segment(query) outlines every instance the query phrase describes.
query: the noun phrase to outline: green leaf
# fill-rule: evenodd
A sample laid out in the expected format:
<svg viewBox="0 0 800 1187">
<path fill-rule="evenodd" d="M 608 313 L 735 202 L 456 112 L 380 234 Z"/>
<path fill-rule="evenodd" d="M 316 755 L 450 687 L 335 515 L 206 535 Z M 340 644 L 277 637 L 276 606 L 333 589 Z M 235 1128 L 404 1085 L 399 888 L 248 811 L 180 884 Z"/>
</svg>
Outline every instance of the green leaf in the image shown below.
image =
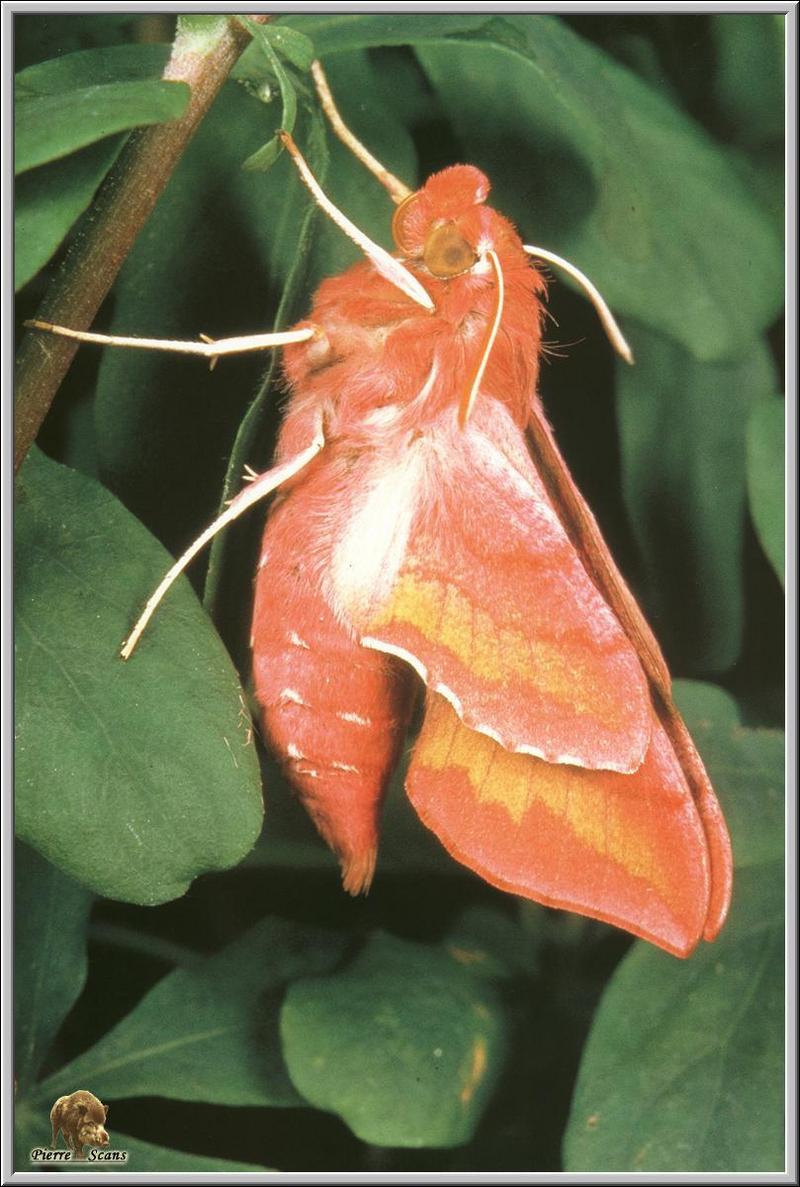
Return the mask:
<svg viewBox="0 0 800 1187">
<path fill-rule="evenodd" d="M 784 508 L 785 492 L 785 402 L 781 397 L 767 396 L 753 404 L 747 428 L 747 481 L 750 510 L 759 540 L 772 566 L 784 586 L 785 580 L 784 542 L 785 538 Z"/>
<path fill-rule="evenodd" d="M 326 13 L 322 15 L 279 17 L 279 28 L 286 25 L 299 29 L 311 39 L 319 56 L 372 47 L 412 45 L 432 39 L 438 40 L 491 28 L 492 22 L 483 14 L 467 14 L 447 15 L 440 13 L 392 14 L 386 17 L 373 14 L 362 16 Z"/>
<path fill-rule="evenodd" d="M 18 843 L 15 856 L 15 1072 L 20 1092 L 25 1092 L 36 1074 L 61 1024 L 82 990 L 86 979 L 86 935 L 92 896 L 87 890 L 67 877 L 27 846 Z"/>
<path fill-rule="evenodd" d="M 275 136 L 247 158 L 242 167 L 251 172 L 265 172 L 271 168 L 281 155 L 283 146 L 279 138 Z"/>
<path fill-rule="evenodd" d="M 70 53 L 23 69 L 15 75 L 15 92 L 18 100 L 30 97 L 56 94 L 116 83 L 160 78 L 169 57 L 169 47 L 161 45 L 132 44 L 109 46 Z"/>
<path fill-rule="evenodd" d="M 604 996 L 585 1047 L 565 1140 L 566 1171 L 760 1173 L 784 1169 L 784 1125 L 783 880 L 780 862 L 738 871 L 731 916 L 718 942 L 705 946 L 684 963 L 639 943 L 616 972 Z"/>
<path fill-rule="evenodd" d="M 267 27 L 257 24 L 250 20 L 244 20 L 245 24 L 259 43 L 278 82 L 281 97 L 282 109 L 280 125 L 281 130 L 291 134 L 294 130 L 297 114 L 297 99 L 294 86 L 272 45 L 272 40 L 267 31 Z M 249 157 L 244 163 L 244 168 L 251 170 L 269 168 L 277 158 L 282 142 L 275 136 L 271 141 Z"/>
<path fill-rule="evenodd" d="M 342 941 L 331 934 L 298 928 L 296 924 L 267 918 L 216 954 L 169 973 L 95 1046 L 50 1077 L 40 1092 L 54 1098 L 76 1083 L 87 1083 L 103 1100 L 147 1096 L 239 1106 L 296 1106 L 302 1103 L 289 1080 L 282 1060 L 278 1030 L 279 989 L 285 982 L 300 975 L 331 969 L 342 952 Z"/>
<path fill-rule="evenodd" d="M 630 334 L 637 366 L 618 368 L 618 411 L 624 498 L 642 554 L 647 581 L 643 600 L 658 635 L 674 662 L 693 672 L 722 671 L 733 665 L 739 654 L 743 622 L 742 554 L 745 506 L 745 439 L 749 410 L 757 399 L 774 388 L 773 366 L 766 344 L 756 341 L 734 362 L 700 363 L 674 342 L 637 326 Z"/>
<path fill-rule="evenodd" d="M 109 138 L 78 151 L 65 159 L 41 166 L 22 175 L 16 183 L 14 218 L 15 250 L 14 254 L 15 290 L 22 288 L 48 261 L 60 245 L 73 224 L 88 206 L 97 188 L 114 162 L 122 144 L 122 138 Z"/>
<path fill-rule="evenodd" d="M 784 826 L 785 741 L 783 731 L 772 729 L 751 729 L 741 726 L 734 701 L 719 689 L 707 684 L 679 681 L 675 685 L 676 699 L 707 767 L 709 775 L 718 792 L 730 831 L 736 868 L 761 865 L 781 860 L 785 849 Z"/>
<path fill-rule="evenodd" d="M 712 14 L 709 18 L 714 47 L 716 68 L 711 79 L 716 104 L 725 118 L 731 135 L 743 145 L 756 146 L 765 142 L 784 139 L 784 92 L 785 18 L 782 13 L 735 13 Z"/>
<path fill-rule="evenodd" d="M 267 38 L 273 48 L 298 69 L 304 72 L 309 70 L 315 55 L 315 50 L 312 41 L 302 33 L 285 26 L 271 24 L 263 27 Z"/>
<path fill-rule="evenodd" d="M 100 182 L 113 163 L 122 142 L 121 137 L 111 140 L 106 138 L 66 157 L 25 173 L 18 179 L 15 195 L 15 288 L 20 289 L 50 259 L 79 215 L 85 210 Z M 109 46 L 70 53 L 23 69 L 15 75 L 15 92 L 18 100 L 61 93 L 121 82 L 159 78 L 169 57 L 169 47 L 143 44 Z"/>
<path fill-rule="evenodd" d="M 181 895 L 197 874 L 234 865 L 252 846 L 261 824 L 260 780 L 254 747 L 247 744 L 247 720 L 236 675 L 221 643 L 185 581 L 175 587 L 130 663 L 122 664 L 118 652 L 144 601 L 169 566 L 170 557 L 102 486 L 33 452 L 21 470 L 17 484 L 17 651 L 16 823 L 19 835 L 66 872 L 102 895 L 150 905 Z"/>
<path fill-rule="evenodd" d="M 736 867 L 731 914 L 718 940 L 697 950 L 685 963 L 638 943 L 614 976 L 600 1005 L 583 1057 L 565 1141 L 565 1169 L 617 1171 L 769 1171 L 782 1166 L 783 1032 L 783 735 L 779 731 L 743 729 L 734 701 L 714 686 L 682 681 L 676 684 L 677 699 L 714 782 L 730 828 Z"/>
<path fill-rule="evenodd" d="M 770 219 L 739 176 L 736 163 L 699 128 L 661 94 L 551 16 L 395 15 L 290 17 L 291 24 L 309 34 L 322 58 L 356 47 L 413 44 L 434 90 L 474 163 L 489 172 L 497 207 L 516 219 L 528 240 L 554 249 L 588 272 L 614 308 L 672 336 L 701 359 L 711 360 L 735 353 L 773 321 L 782 302 L 783 252 Z"/>
<path fill-rule="evenodd" d="M 181 82 L 133 81 L 87 87 L 63 93 L 45 95 L 19 100 L 16 105 L 15 144 L 15 174 L 64 156 L 114 133 L 140 126 L 160 123 L 179 118 L 184 112 L 190 96 L 189 86 Z"/>
<path fill-rule="evenodd" d="M 459 962 L 468 966 L 474 975 L 501 981 L 515 975 L 534 976 L 538 969 L 538 942 L 527 927 L 521 926 L 519 920 L 508 915 L 495 907 L 471 906 L 464 910 L 447 933 L 446 948 Z"/>
<path fill-rule="evenodd" d="M 734 697 L 718 685 L 696 680 L 678 679 L 673 683 L 673 691 L 677 705 L 691 730 L 705 730 L 713 727 L 734 730 L 741 724 L 741 716 L 738 704 Z"/>
<path fill-rule="evenodd" d="M 441 948 L 406 942 L 385 934 L 375 934 L 348 968 L 325 977 L 292 982 L 282 1011 L 281 1026 L 285 1058 L 294 1084 L 311 1105 L 337 1113 L 360 1139 L 375 1145 L 413 1147 L 455 1146 L 471 1139 L 504 1062 L 507 1042 L 505 1016 L 494 988 Z"/>
</svg>

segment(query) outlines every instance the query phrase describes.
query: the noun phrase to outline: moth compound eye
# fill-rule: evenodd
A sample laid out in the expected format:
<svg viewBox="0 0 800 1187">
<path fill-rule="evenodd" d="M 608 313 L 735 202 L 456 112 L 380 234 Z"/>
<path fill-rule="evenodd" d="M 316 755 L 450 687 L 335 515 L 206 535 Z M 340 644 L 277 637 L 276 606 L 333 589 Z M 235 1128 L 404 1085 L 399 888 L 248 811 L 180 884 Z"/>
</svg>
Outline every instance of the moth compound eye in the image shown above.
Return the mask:
<svg viewBox="0 0 800 1187">
<path fill-rule="evenodd" d="M 449 278 L 457 276 L 471 269 L 478 260 L 477 254 L 471 246 L 461 235 L 453 223 L 446 223 L 433 229 L 426 238 L 423 256 L 424 262 L 431 273 L 438 278 Z"/>
</svg>

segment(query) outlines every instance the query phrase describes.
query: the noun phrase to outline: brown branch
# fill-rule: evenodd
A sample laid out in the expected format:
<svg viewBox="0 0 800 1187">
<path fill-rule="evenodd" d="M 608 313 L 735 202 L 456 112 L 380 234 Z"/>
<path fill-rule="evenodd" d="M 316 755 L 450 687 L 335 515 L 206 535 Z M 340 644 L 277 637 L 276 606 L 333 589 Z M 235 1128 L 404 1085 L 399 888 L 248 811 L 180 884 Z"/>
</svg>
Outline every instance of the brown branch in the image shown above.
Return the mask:
<svg viewBox="0 0 800 1187">
<path fill-rule="evenodd" d="M 183 118 L 134 131 L 99 191 L 94 206 L 36 315 L 40 319 L 82 330 L 89 328 L 126 258 L 190 140 L 228 76 L 230 70 L 250 40 L 250 35 L 238 20 L 231 18 L 217 41 L 207 53 L 198 53 L 179 33 L 163 78 L 188 83 L 192 90 L 189 105 Z M 15 403 L 15 474 L 31 446 L 77 350 L 76 342 L 32 332 L 23 339 L 17 362 L 17 385 Z M 271 18 L 263 15 L 250 18 L 263 23 Z"/>
</svg>

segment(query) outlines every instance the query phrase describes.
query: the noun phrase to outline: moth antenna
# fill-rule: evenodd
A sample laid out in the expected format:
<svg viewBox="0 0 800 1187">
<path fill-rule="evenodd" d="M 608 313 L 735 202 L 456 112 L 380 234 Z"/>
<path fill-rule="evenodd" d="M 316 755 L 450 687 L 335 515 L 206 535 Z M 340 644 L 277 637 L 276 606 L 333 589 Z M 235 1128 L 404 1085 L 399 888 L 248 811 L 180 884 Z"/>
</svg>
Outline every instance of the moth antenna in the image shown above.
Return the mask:
<svg viewBox="0 0 800 1187">
<path fill-rule="evenodd" d="M 494 250 L 489 249 L 486 253 L 494 271 L 496 280 L 496 302 L 494 316 L 475 372 L 471 384 L 462 400 L 459 410 L 458 418 L 460 427 L 464 428 L 467 423 L 485 372 L 486 366 L 498 332 L 502 317 L 504 302 L 504 279 L 499 260 Z"/>
<path fill-rule="evenodd" d="M 43 321 L 33 319 L 25 321 L 25 326 L 79 341 L 109 346 L 126 347 L 195 355 L 211 360 L 212 366 L 220 356 L 268 349 L 305 341 L 314 336 L 317 331 L 312 326 L 296 330 L 240 336 L 215 340 L 201 334 L 201 342 L 106 335 L 77 330 Z"/>
<path fill-rule="evenodd" d="M 230 504 L 194 541 L 169 570 L 147 602 L 145 608 L 122 647 L 121 658 L 125 660 L 129 659 L 151 617 L 170 587 L 201 549 L 221 530 L 257 502 L 264 498 L 297 474 L 321 451 L 326 442 L 321 427 L 309 446 L 291 459 L 259 475 L 233 499 Z"/>
<path fill-rule="evenodd" d="M 623 360 L 632 365 L 634 361 L 633 353 L 610 309 L 597 288 L 581 270 L 567 260 L 552 252 L 532 245 L 524 245 L 525 252 L 534 257 L 545 261 L 559 267 L 579 283 L 595 308 L 610 343 Z"/>
<path fill-rule="evenodd" d="M 413 191 L 383 166 L 346 125 L 335 103 L 321 63 L 316 59 L 310 68 L 322 108 L 334 132 L 359 161 L 372 173 L 388 192 L 393 201 L 398 205 L 413 192 Z"/>
<path fill-rule="evenodd" d="M 325 194 L 289 133 L 282 131 L 277 134 L 294 161 L 300 175 L 316 202 L 332 220 L 364 253 L 381 275 L 428 311 L 433 311 L 435 307 L 431 297 L 415 276 L 387 251 L 375 243 L 350 220 Z"/>
</svg>

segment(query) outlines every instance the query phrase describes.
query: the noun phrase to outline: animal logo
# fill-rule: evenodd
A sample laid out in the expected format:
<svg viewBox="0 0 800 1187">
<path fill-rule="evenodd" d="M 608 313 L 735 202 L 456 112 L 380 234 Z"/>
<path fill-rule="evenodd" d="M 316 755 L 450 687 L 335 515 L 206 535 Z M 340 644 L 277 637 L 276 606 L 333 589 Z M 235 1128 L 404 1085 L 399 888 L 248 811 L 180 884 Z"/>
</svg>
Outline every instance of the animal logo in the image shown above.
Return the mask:
<svg viewBox="0 0 800 1187">
<path fill-rule="evenodd" d="M 68 1095 L 62 1096 L 56 1100 L 51 1110 L 52 1136 L 51 1146 L 55 1148 L 59 1132 L 63 1132 L 66 1145 L 73 1153 L 73 1158 L 81 1160 L 85 1159 L 84 1146 L 96 1147 L 108 1145 L 109 1136 L 105 1126 L 108 1109 L 95 1095 L 85 1090 L 78 1090 Z"/>
</svg>

